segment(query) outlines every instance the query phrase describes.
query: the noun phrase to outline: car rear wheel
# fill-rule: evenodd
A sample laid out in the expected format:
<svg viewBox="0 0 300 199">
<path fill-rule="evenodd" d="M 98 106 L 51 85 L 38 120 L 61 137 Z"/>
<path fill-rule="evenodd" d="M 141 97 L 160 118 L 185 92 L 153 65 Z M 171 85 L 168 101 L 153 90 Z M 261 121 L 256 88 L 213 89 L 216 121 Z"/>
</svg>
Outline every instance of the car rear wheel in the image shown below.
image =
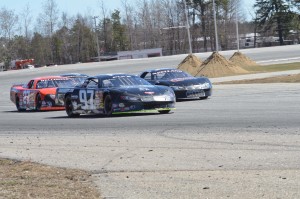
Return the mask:
<svg viewBox="0 0 300 199">
<path fill-rule="evenodd" d="M 74 117 L 72 118 L 77 117 L 81 116 L 79 115 L 81 114 L 75 113 L 73 112 L 74 108 L 72 103 L 71 98 L 70 96 L 67 96 L 65 102 L 65 109 L 68 116 L 69 117 Z"/>
<path fill-rule="evenodd" d="M 171 111 L 169 110 L 163 110 L 161 111 L 157 111 L 161 114 L 167 114 Z"/>
<path fill-rule="evenodd" d="M 105 97 L 104 104 L 104 114 L 109 117 L 110 116 L 111 116 L 113 111 L 112 110 L 112 102 L 111 97 L 112 96 L 108 95 Z"/>
<path fill-rule="evenodd" d="M 38 111 L 40 111 L 41 110 L 42 102 L 40 94 L 37 94 L 36 99 L 36 108 L 34 108 Z"/>
<path fill-rule="evenodd" d="M 18 96 L 16 96 L 16 107 L 19 112 L 22 112 L 26 110 L 22 108 L 20 108 L 20 101 Z"/>
</svg>

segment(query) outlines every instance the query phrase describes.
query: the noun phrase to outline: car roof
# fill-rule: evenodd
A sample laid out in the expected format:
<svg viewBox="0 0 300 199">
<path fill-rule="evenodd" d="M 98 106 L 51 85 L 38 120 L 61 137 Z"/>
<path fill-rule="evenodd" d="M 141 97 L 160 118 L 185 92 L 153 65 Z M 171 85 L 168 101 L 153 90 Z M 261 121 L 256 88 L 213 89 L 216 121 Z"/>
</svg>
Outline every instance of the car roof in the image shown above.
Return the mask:
<svg viewBox="0 0 300 199">
<path fill-rule="evenodd" d="M 67 77 L 71 77 L 69 76 L 76 77 L 89 77 L 89 75 L 78 73 L 64 73 L 66 74 L 62 74 L 58 76 Z"/>
<path fill-rule="evenodd" d="M 144 72 L 156 72 L 168 70 L 174 70 L 181 71 L 181 70 L 174 68 L 161 68 L 157 69 L 151 69 Z"/>
<path fill-rule="evenodd" d="M 56 76 L 45 76 L 43 77 L 37 77 L 33 79 L 36 80 L 41 80 L 56 79 L 70 79 L 68 77 Z"/>
<path fill-rule="evenodd" d="M 118 76 L 123 76 L 138 77 L 136 75 L 130 74 L 121 73 L 118 73 L 114 74 L 101 74 L 93 76 L 92 78 L 96 78 L 100 79 L 105 78 L 110 78 Z"/>
</svg>

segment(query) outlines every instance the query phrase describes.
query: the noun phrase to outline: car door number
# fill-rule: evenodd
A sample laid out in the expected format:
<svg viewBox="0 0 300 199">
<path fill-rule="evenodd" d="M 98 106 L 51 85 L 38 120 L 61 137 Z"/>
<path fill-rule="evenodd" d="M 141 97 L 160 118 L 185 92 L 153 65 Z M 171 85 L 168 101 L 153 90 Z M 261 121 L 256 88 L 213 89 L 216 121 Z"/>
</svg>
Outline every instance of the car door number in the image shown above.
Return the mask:
<svg viewBox="0 0 300 199">
<path fill-rule="evenodd" d="M 83 104 L 82 107 L 83 110 L 90 110 L 94 109 L 94 100 L 93 98 L 94 94 L 94 90 L 80 90 L 79 93 L 79 99 L 81 104 Z M 88 97 L 89 95 L 89 99 Z"/>
</svg>

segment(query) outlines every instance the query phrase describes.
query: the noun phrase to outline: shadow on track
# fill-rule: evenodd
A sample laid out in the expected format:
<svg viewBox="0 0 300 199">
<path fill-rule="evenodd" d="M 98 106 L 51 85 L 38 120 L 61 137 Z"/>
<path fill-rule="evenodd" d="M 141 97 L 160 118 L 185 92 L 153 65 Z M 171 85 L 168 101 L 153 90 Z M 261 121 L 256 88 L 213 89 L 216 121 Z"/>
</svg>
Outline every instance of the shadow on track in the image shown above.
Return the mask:
<svg viewBox="0 0 300 199">
<path fill-rule="evenodd" d="M 152 115 L 161 116 L 166 115 L 166 116 L 174 113 L 175 112 L 171 112 L 167 114 L 153 113 L 137 113 L 119 114 L 113 115 L 109 117 L 105 116 L 106 115 L 96 114 L 83 114 L 78 117 L 71 118 L 66 115 L 66 116 L 48 117 L 44 118 L 47 119 L 72 119 L 76 120 L 81 119 L 95 119 L 104 118 L 102 119 L 117 118 L 133 117 L 154 116 Z"/>
</svg>

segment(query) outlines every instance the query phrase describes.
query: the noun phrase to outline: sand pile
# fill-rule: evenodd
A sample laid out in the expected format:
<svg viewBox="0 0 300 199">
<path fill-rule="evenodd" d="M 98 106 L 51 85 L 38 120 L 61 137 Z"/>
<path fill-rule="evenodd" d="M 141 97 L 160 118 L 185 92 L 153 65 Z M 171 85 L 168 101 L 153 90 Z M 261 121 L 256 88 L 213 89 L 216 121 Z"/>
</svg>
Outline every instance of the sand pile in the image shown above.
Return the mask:
<svg viewBox="0 0 300 199">
<path fill-rule="evenodd" d="M 258 64 L 254 61 L 249 58 L 240 52 L 235 52 L 231 57 L 229 60 L 230 61 L 236 65 L 240 66 L 241 67 L 258 66 Z"/>
<path fill-rule="evenodd" d="M 204 61 L 200 67 L 200 69 L 198 73 L 195 76 L 217 77 L 227 76 L 239 74 L 245 74 L 249 72 L 239 66 L 235 65 L 235 64 L 228 60 L 217 52 L 213 52 L 213 54 Z"/>
<path fill-rule="evenodd" d="M 191 54 L 189 55 L 179 64 L 177 68 L 180 70 L 187 72 L 194 76 L 199 72 L 201 64 L 202 64 L 201 60 L 194 55 Z"/>
</svg>

